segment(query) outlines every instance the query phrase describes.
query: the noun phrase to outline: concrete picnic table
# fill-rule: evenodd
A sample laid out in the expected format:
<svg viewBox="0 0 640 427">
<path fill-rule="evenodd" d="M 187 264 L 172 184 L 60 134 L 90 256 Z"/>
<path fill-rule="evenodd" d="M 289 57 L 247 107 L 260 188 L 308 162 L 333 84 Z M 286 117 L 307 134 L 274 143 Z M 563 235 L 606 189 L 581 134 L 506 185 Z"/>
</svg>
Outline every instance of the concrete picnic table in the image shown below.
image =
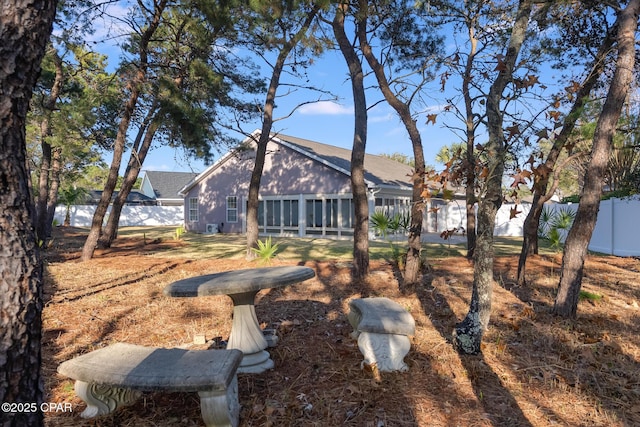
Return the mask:
<svg viewBox="0 0 640 427">
<path fill-rule="evenodd" d="M 255 311 L 255 297 L 260 290 L 287 286 L 315 277 L 315 272 L 311 268 L 299 266 L 282 266 L 237 270 L 198 276 L 173 282 L 164 289 L 164 294 L 173 297 L 194 297 L 218 295 L 228 295 L 232 300 L 234 305 L 232 326 L 227 349 L 240 349 L 243 353 L 243 359 L 237 371 L 243 373 L 260 373 L 274 367 L 274 363 L 266 349 L 268 344 L 259 325 Z"/>
</svg>

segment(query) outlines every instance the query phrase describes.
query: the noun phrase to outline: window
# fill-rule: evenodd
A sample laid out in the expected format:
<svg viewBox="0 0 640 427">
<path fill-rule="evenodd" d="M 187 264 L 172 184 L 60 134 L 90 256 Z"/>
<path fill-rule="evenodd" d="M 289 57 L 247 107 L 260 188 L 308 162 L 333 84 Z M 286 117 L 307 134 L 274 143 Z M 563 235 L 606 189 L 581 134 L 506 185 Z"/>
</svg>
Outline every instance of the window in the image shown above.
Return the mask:
<svg viewBox="0 0 640 427">
<path fill-rule="evenodd" d="M 397 214 L 404 215 L 410 211 L 411 207 L 411 199 L 407 197 L 398 197 L 394 198 L 375 198 L 375 212 L 382 212 L 390 217 L 392 217 Z"/>
<path fill-rule="evenodd" d="M 188 203 L 188 218 L 189 222 L 196 222 L 199 220 L 198 211 L 198 198 L 193 197 L 195 198 L 189 198 Z"/>
<path fill-rule="evenodd" d="M 283 225 L 286 227 L 298 227 L 298 223 L 299 219 L 298 200 L 283 200 Z"/>
<path fill-rule="evenodd" d="M 258 210 L 258 224 L 260 228 L 264 226 L 264 210 L 265 204 L 264 206 L 264 201 L 259 201 Z"/>
<path fill-rule="evenodd" d="M 277 198 L 270 197 L 265 200 L 260 200 L 258 207 L 258 224 L 260 232 L 267 233 L 279 233 L 297 231 L 299 224 L 299 201 L 292 199 L 281 200 Z"/>
<path fill-rule="evenodd" d="M 323 224 L 322 211 L 322 199 L 311 199 L 306 201 L 306 205 L 307 225 L 308 228 L 322 228 Z"/>
<path fill-rule="evenodd" d="M 280 200 L 266 200 L 266 226 L 280 226 L 281 214 L 280 209 L 281 205 L 280 204 Z"/>
<path fill-rule="evenodd" d="M 352 199 L 341 199 L 341 225 L 342 229 L 353 228 L 355 220 L 355 212 L 354 203 Z"/>
<path fill-rule="evenodd" d="M 228 223 L 236 223 L 238 220 L 238 215 L 237 196 L 228 196 L 226 201 L 227 205 L 226 215 L 226 219 Z"/>
<path fill-rule="evenodd" d="M 325 214 L 326 226 L 332 228 L 338 228 L 338 199 L 327 199 L 325 202 Z"/>
</svg>

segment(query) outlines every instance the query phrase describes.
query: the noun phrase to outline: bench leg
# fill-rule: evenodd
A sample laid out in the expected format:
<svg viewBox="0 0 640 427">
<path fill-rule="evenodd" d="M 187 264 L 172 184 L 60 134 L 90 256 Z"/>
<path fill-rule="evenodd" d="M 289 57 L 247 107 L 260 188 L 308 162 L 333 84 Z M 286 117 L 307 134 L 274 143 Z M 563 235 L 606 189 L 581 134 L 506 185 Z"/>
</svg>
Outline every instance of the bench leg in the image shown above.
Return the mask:
<svg viewBox="0 0 640 427">
<path fill-rule="evenodd" d="M 96 416 L 103 415 L 113 412 L 118 408 L 133 403 L 140 397 L 142 393 L 138 391 L 129 389 L 93 384 L 80 381 L 76 381 L 74 387 L 76 394 L 87 404 L 87 408 L 81 413 L 81 418 L 92 418 Z"/>
<path fill-rule="evenodd" d="M 408 337 L 404 335 L 384 334 L 361 332 L 358 337 L 358 346 L 364 357 L 362 364 L 377 365 L 379 371 L 383 372 L 402 371 L 407 371 L 408 367 L 403 359 L 410 350 L 410 341 Z"/>
<path fill-rule="evenodd" d="M 237 427 L 239 423 L 239 413 L 240 407 L 238 399 L 238 391 L 237 376 L 235 376 L 226 391 L 212 391 L 208 392 L 204 391 L 198 393 L 200 397 L 201 411 L 203 420 L 207 427 Z"/>
</svg>

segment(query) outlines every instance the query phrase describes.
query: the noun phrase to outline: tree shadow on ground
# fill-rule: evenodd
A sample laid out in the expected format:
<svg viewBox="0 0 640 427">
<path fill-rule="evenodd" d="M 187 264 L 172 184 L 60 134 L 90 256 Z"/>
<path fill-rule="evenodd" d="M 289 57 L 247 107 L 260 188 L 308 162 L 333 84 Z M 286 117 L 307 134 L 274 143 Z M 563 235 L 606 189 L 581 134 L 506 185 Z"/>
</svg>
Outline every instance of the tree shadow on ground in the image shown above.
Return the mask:
<svg viewBox="0 0 640 427">
<path fill-rule="evenodd" d="M 505 388 L 500 377 L 484 360 L 483 354 L 477 355 L 458 355 L 465 370 L 463 375 L 467 376 L 471 383 L 476 397 L 482 406 L 487 416 L 495 426 L 532 426 L 510 391 Z M 433 326 L 451 346 L 453 341 L 452 332 L 455 326 L 455 319 L 451 315 L 453 311 L 446 298 L 432 284 L 433 276 L 429 275 L 425 277 L 425 283 L 417 289 L 416 293 L 424 311 L 430 317 Z"/>
<path fill-rule="evenodd" d="M 516 286 L 514 279 L 514 271 L 507 262 L 497 263 L 496 274 L 499 284 L 522 302 L 530 320 L 516 324 L 517 334 L 509 339 L 517 346 L 517 335 L 534 337 L 535 348 L 531 349 L 529 357 L 536 362 L 517 369 L 521 382 L 535 382 L 543 384 L 552 389 L 559 389 L 587 395 L 597 408 L 605 409 L 628 425 L 640 425 L 640 410 L 637 404 L 640 394 L 636 386 L 640 383 L 640 363 L 631 352 L 634 346 L 620 339 L 623 333 L 640 329 L 638 322 L 623 322 L 620 317 L 629 318 L 618 312 L 636 309 L 629 301 L 635 301 L 640 295 L 640 291 L 635 285 L 640 281 L 639 264 L 629 260 L 619 261 L 625 265 L 623 281 L 615 278 L 621 267 L 614 265 L 617 260 L 613 257 L 606 263 L 590 263 L 583 280 L 583 289 L 593 281 L 597 281 L 598 289 L 611 292 L 597 300 L 582 299 L 578 305 L 577 319 L 564 319 L 553 315 L 552 310 L 557 281 L 531 277 L 526 286 Z M 536 257 L 533 261 L 550 269 L 559 267 L 556 258 Z M 492 322 L 506 322 L 501 317 L 495 317 Z M 513 325 L 508 325 L 501 330 L 513 329 Z M 554 414 L 555 419 L 562 419 L 562 415 Z M 610 309 L 602 310 L 608 304 Z M 546 407 L 546 412 L 553 412 Z"/>
</svg>

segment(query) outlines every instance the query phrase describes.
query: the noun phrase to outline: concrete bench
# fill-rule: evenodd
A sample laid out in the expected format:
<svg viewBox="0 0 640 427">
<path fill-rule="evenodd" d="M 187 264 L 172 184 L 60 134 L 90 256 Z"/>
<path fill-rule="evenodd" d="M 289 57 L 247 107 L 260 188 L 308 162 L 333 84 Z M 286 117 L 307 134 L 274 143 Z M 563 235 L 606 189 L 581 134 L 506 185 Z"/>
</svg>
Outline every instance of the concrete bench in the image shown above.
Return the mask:
<svg viewBox="0 0 640 427">
<path fill-rule="evenodd" d="M 358 345 L 364 359 L 361 365 L 376 365 L 380 372 L 407 371 L 408 367 L 403 360 L 410 348 L 410 341 L 409 336 L 415 335 L 415 322 L 410 313 L 397 303 L 387 298 L 360 298 L 349 301 L 350 311 L 348 315 L 348 319 L 354 330 L 351 334 L 353 338 L 358 340 Z"/>
<path fill-rule="evenodd" d="M 161 391 L 198 392 L 200 398 L 202 418 L 207 426 L 237 426 L 239 422 L 239 408 L 236 371 L 242 359 L 242 352 L 238 350 L 191 350 L 148 347 L 123 343 L 119 343 L 76 357 L 59 365 L 58 372 L 75 380 L 75 390 L 77 395 L 86 402 L 87 408 L 80 414 L 84 419 L 113 412 L 119 407 L 132 403 L 140 397 L 142 391 Z"/>
</svg>

